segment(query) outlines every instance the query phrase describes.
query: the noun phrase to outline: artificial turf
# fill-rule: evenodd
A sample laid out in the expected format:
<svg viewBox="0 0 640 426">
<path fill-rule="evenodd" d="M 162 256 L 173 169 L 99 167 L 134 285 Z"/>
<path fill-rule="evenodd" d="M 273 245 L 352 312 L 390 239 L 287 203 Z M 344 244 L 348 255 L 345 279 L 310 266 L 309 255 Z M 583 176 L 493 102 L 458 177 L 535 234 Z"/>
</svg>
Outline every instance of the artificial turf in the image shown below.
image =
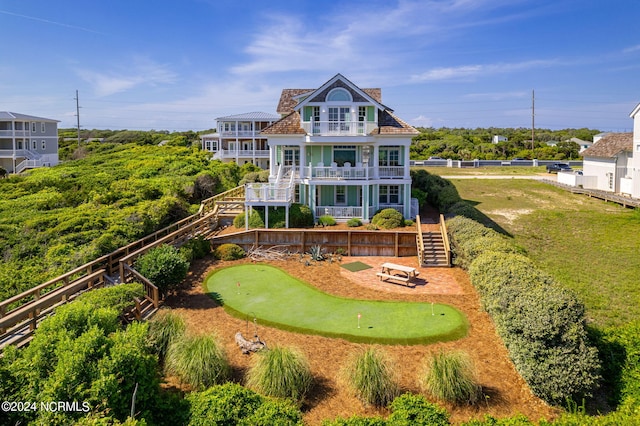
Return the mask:
<svg viewBox="0 0 640 426">
<path fill-rule="evenodd" d="M 204 285 L 209 294 L 221 302 L 229 313 L 242 318 L 253 317 L 263 324 L 287 330 L 340 338 L 355 342 L 391 344 L 423 344 L 454 340 L 465 336 L 468 328 L 467 320 L 461 312 L 448 305 L 412 302 L 380 301 L 350 299 L 333 296 L 322 292 L 287 274 L 278 268 L 264 264 L 245 264 L 219 269 L 209 276 Z M 358 329 L 358 314 L 360 318 Z"/>
</svg>

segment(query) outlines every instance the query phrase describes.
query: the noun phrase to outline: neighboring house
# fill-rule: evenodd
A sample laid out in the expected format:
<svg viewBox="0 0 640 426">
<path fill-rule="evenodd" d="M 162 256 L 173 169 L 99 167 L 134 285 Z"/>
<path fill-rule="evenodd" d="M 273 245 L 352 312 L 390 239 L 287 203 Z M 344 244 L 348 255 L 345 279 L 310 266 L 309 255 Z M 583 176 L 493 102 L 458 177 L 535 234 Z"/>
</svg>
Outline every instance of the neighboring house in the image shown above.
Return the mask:
<svg viewBox="0 0 640 426">
<path fill-rule="evenodd" d="M 492 139 L 492 143 L 495 144 L 499 143 L 500 142 L 504 142 L 508 141 L 508 138 L 504 136 L 500 135 L 494 135 Z"/>
<path fill-rule="evenodd" d="M 57 120 L 4 111 L 0 111 L 0 165 L 10 173 L 19 173 L 29 168 L 58 165 L 58 141 Z"/>
<path fill-rule="evenodd" d="M 288 208 L 293 201 L 310 206 L 315 217 L 330 215 L 340 221 L 355 217 L 368 222 L 379 209 L 393 208 L 401 212 L 405 218 L 414 217 L 417 212 L 417 203 L 412 207 L 409 165 L 409 151 L 412 137 L 418 134 L 417 130 L 394 115 L 393 110 L 381 103 L 381 89 L 361 89 L 339 73 L 317 89 L 283 89 L 277 111 L 284 116 L 260 133 L 268 140 L 270 164 L 269 184 L 247 184 L 245 205 L 250 211 L 253 207 L 280 206 L 286 208 L 288 225 Z"/>
<path fill-rule="evenodd" d="M 240 165 L 250 162 L 264 169 L 269 168 L 269 150 L 266 137 L 260 135 L 260 131 L 264 129 L 282 117 L 277 115 L 260 112 L 247 113 L 217 118 L 217 133 L 201 135 L 202 149 L 214 153 L 214 158 L 226 162 L 234 161 Z"/>
<path fill-rule="evenodd" d="M 580 153 L 592 146 L 594 142 L 587 141 L 574 137 L 573 137 L 565 141 L 568 142 L 573 142 L 579 145 L 580 146 L 579 153 Z"/>
<path fill-rule="evenodd" d="M 633 148 L 633 133 L 608 133 L 604 136 L 599 138 L 592 146 L 581 153 L 583 157 L 583 173 L 585 180 L 584 188 L 597 189 L 616 193 L 625 192 L 624 179 L 628 178 L 632 161 Z"/>
</svg>

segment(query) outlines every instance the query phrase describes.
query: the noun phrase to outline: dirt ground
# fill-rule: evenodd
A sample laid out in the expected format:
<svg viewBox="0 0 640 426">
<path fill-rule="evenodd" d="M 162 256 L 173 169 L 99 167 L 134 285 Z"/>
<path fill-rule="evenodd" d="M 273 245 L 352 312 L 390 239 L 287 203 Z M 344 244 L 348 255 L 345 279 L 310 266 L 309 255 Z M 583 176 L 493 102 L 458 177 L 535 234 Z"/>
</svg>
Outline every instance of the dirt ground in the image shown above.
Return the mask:
<svg viewBox="0 0 640 426">
<path fill-rule="evenodd" d="M 308 267 L 297 258 L 289 260 L 268 262 L 327 293 L 346 297 L 366 299 L 419 301 L 450 304 L 465 313 L 470 324 L 468 337 L 455 341 L 430 345 L 400 346 L 384 345 L 380 346 L 396 361 L 402 390 L 419 393 L 417 378 L 426 355 L 437 351 L 463 350 L 470 354 L 477 369 L 479 381 L 486 396 L 480 405 L 459 407 L 444 405 L 450 413 L 452 422 L 458 423 L 489 414 L 500 417 L 522 414 L 533 420 L 554 418 L 555 410 L 533 395 L 513 366 L 490 318 L 481 310 L 478 296 L 470 283 L 466 272 L 457 268 L 420 268 L 420 282 L 414 288 L 378 281 L 375 276 L 379 264 L 385 260 L 417 266 L 417 258 L 354 258 L 344 257 L 341 264 L 359 260 L 373 267 L 364 271 L 349 272 L 337 263 L 320 262 Z M 364 406 L 338 378 L 339 371 L 350 355 L 363 345 L 343 340 L 289 332 L 263 326 L 258 323 L 256 332 L 269 345 L 294 346 L 303 351 L 309 360 L 314 378 L 313 388 L 302 408 L 306 425 L 319 425 L 323 420 L 354 415 L 388 415 L 387 411 Z M 255 333 L 252 319 L 240 319 L 230 316 L 205 293 L 203 283 L 210 272 L 217 268 L 231 264 L 207 258 L 193 264 L 182 291 L 166 300 L 166 304 L 185 318 L 190 332 L 215 334 L 224 345 L 237 382 L 242 383 L 244 374 L 252 362 L 252 355 L 243 355 L 235 344 L 234 334 L 239 331 L 248 339 Z M 247 258 L 233 264 L 251 262 Z M 170 378 L 168 385 L 176 384 Z"/>
</svg>

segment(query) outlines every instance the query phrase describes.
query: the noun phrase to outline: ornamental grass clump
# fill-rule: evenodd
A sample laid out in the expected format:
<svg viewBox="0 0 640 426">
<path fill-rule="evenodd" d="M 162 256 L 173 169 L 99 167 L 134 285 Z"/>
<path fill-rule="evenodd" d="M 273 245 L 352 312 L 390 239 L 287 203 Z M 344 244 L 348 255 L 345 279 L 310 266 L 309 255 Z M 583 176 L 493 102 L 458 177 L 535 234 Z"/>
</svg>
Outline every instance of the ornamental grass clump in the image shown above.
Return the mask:
<svg viewBox="0 0 640 426">
<path fill-rule="evenodd" d="M 175 375 L 183 382 L 195 389 L 204 389 L 213 385 L 226 382 L 230 377 L 231 370 L 225 353 L 222 347 L 213 336 L 201 335 L 192 336 L 184 335 L 173 342 L 169 347 L 165 361 L 165 369 L 166 373 Z"/>
<path fill-rule="evenodd" d="M 432 356 L 426 360 L 425 367 L 425 371 L 420 380 L 422 386 L 425 391 L 432 396 L 442 401 L 452 403 L 462 403 L 473 404 L 477 402 L 481 394 L 481 388 L 476 379 L 475 369 L 472 361 L 467 353 L 457 351 L 447 353 L 441 352 Z"/>
<path fill-rule="evenodd" d="M 263 395 L 291 399 L 297 402 L 302 402 L 310 388 L 312 381 L 312 375 L 308 361 L 304 354 L 295 348 L 281 347 L 275 347 L 270 349 L 258 352 L 254 363 L 248 371 L 247 380 L 247 385 Z"/>
<path fill-rule="evenodd" d="M 171 344 L 184 335 L 186 328 L 186 324 L 183 318 L 169 309 L 161 309 L 149 323 L 149 339 L 160 359 L 164 359 Z"/>
<path fill-rule="evenodd" d="M 397 375 L 392 362 L 384 351 L 372 347 L 356 354 L 346 366 L 342 373 L 346 381 L 355 393 L 358 398 L 366 404 L 379 407 L 387 406 L 399 393 L 399 386 L 397 382 Z"/>
</svg>

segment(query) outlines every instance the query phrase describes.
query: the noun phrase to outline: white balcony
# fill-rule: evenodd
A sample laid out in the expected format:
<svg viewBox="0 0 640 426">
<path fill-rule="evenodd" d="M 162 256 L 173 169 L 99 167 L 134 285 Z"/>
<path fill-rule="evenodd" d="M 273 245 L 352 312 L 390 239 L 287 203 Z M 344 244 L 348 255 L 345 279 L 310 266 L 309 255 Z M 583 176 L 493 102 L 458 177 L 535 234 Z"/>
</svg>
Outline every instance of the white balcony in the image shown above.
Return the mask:
<svg viewBox="0 0 640 426">
<path fill-rule="evenodd" d="M 362 136 L 367 135 L 377 128 L 377 123 L 369 121 L 315 121 L 304 121 L 300 124 L 307 134 L 317 136 Z"/>
<path fill-rule="evenodd" d="M 245 186 L 245 201 L 254 203 L 258 202 L 271 203 L 292 203 L 295 190 L 293 185 L 285 184 L 263 183 L 247 183 Z"/>
<path fill-rule="evenodd" d="M 21 130 L 0 130 L 0 137 L 26 137 L 30 135 L 30 133 L 27 129 L 27 131 Z"/>
<path fill-rule="evenodd" d="M 221 131 L 219 132 L 220 136 L 228 138 L 241 137 L 255 137 L 259 136 L 260 131 L 252 131 L 250 130 L 244 131 L 240 130 L 242 131 Z"/>
<path fill-rule="evenodd" d="M 317 165 L 319 166 L 308 166 L 305 171 L 306 173 L 304 177 L 321 180 L 365 180 L 385 178 L 394 179 L 400 179 L 405 177 L 405 167 L 401 166 L 377 167 L 367 167 L 360 165 L 344 167 Z"/>
<path fill-rule="evenodd" d="M 269 150 L 233 150 L 223 149 L 218 151 L 221 158 L 234 158 L 238 157 L 255 158 L 269 158 Z"/>
</svg>

